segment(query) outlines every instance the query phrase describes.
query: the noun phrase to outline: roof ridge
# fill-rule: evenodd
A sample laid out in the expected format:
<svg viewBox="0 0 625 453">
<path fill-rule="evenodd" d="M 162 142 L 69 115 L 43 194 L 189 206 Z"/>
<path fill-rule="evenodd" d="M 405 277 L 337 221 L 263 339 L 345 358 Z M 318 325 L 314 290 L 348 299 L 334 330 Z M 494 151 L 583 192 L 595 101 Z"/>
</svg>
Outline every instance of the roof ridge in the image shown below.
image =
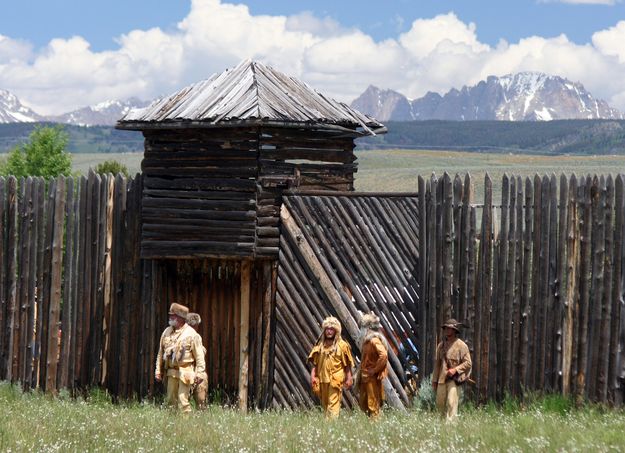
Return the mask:
<svg viewBox="0 0 625 453">
<path fill-rule="evenodd" d="M 312 127 L 347 127 L 365 135 L 374 134 L 374 130 L 384 128 L 382 124 L 342 102 L 337 101 L 321 93 L 303 81 L 288 75 L 268 65 L 249 59 L 245 59 L 237 65 L 207 79 L 188 86 L 142 109 L 131 111 L 119 121 L 118 127 L 132 129 L 148 123 L 152 128 L 158 124 L 182 123 L 191 121 L 211 127 L 231 124 L 273 122 L 300 124 Z"/>
</svg>

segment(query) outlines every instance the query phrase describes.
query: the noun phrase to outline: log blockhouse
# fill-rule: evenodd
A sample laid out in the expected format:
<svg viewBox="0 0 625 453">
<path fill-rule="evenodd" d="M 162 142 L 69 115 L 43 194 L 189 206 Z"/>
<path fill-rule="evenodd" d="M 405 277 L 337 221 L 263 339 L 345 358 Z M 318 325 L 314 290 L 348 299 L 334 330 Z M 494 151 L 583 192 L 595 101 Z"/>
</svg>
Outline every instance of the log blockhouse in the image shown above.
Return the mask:
<svg viewBox="0 0 625 453">
<path fill-rule="evenodd" d="M 278 254 L 280 204 L 282 190 L 353 190 L 354 173 L 358 170 L 353 151 L 355 138 L 385 131 L 383 125 L 344 104 L 327 98 L 301 82 L 257 62 L 244 61 L 235 68 L 185 88 L 143 109 L 132 111 L 118 122 L 117 128 L 142 131 L 145 138 L 145 152 L 142 166 L 143 180 L 141 258 L 276 258 Z"/>
<path fill-rule="evenodd" d="M 283 191 L 353 191 L 356 166 L 354 138 L 385 132 L 383 125 L 346 105 L 328 98 L 300 81 L 257 62 L 245 61 L 236 67 L 185 88 L 146 107 L 129 113 L 117 123 L 117 128 L 142 131 L 145 141 L 142 177 L 140 257 L 153 262 L 152 271 L 159 275 L 150 288 L 161 301 L 159 311 L 175 300 L 206 316 L 201 329 L 212 369 L 211 386 L 228 391 L 237 380 L 239 405 L 245 409 L 251 400 L 261 407 L 273 404 L 273 358 L 275 342 L 275 297 L 277 286 L 277 263 L 280 245 L 280 213 Z M 181 279 L 202 282 L 195 290 L 181 290 Z M 233 361 L 239 370 L 237 377 L 230 373 L 232 366 Z M 288 389 L 280 388 L 281 396 Z"/>
</svg>

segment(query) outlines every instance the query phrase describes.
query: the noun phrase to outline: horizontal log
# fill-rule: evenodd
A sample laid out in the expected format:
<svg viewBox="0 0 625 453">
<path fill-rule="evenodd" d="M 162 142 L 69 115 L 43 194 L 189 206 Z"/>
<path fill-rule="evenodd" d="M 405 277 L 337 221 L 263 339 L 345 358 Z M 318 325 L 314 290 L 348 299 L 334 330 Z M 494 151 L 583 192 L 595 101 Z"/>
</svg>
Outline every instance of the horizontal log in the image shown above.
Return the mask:
<svg viewBox="0 0 625 453">
<path fill-rule="evenodd" d="M 171 179 L 147 176 L 144 177 L 144 189 L 176 189 L 199 190 L 223 190 L 256 192 L 256 184 L 255 180 L 249 179 L 241 179 L 231 178 L 227 179 L 219 178 L 183 178 Z"/>
<path fill-rule="evenodd" d="M 262 137 L 259 142 L 261 151 L 266 150 L 286 148 L 289 149 L 314 149 L 322 151 L 336 151 L 351 152 L 355 148 L 355 144 L 352 138 L 340 138 L 325 136 L 317 136 L 309 133 L 308 136 L 294 137 L 283 136 L 281 137 Z"/>
<path fill-rule="evenodd" d="M 263 217 L 260 216 L 257 218 L 257 222 L 256 222 L 258 226 L 278 226 L 280 221 L 278 217 Z"/>
<path fill-rule="evenodd" d="M 214 219 L 182 218 L 164 218 L 160 216 L 149 216 L 143 215 L 142 220 L 144 226 L 153 225 L 161 225 L 166 224 L 174 229 L 180 226 L 184 226 L 205 228 L 226 229 L 236 229 L 241 231 L 249 229 L 254 231 L 256 223 L 252 220 L 248 219 L 242 220 L 221 220 L 220 218 Z"/>
<path fill-rule="evenodd" d="M 281 204 L 281 197 L 271 199 L 267 198 L 263 199 L 257 199 L 257 205 L 260 206 L 277 206 Z"/>
<path fill-rule="evenodd" d="M 256 245 L 260 247 L 278 247 L 279 245 L 279 237 L 272 237 L 264 238 L 258 237 L 256 240 Z"/>
<path fill-rule="evenodd" d="M 331 175 L 319 175 L 301 174 L 300 177 L 300 186 L 313 185 L 324 185 L 354 183 L 354 178 L 352 174 L 343 175 L 339 176 Z M 307 190 L 313 190 L 312 188 Z"/>
<path fill-rule="evenodd" d="M 259 226 L 256 229 L 257 235 L 260 237 L 279 237 L 280 231 L 278 227 L 267 226 L 263 227 Z"/>
<path fill-rule="evenodd" d="M 228 211 L 206 211 L 194 209 L 182 209 L 166 208 L 146 207 L 144 206 L 142 210 L 142 215 L 146 217 L 165 219 L 169 217 L 179 218 L 233 220 L 243 220 L 250 219 L 254 220 L 257 212 L 253 211 L 230 212 Z"/>
<path fill-rule="evenodd" d="M 256 247 L 255 249 L 256 255 L 271 256 L 277 256 L 279 252 L 279 247 Z"/>
<path fill-rule="evenodd" d="M 263 207 L 258 207 L 257 212 L 258 217 L 278 216 L 280 211 L 280 207 L 276 206 L 261 206 Z"/>
<path fill-rule="evenodd" d="M 148 223 L 144 223 L 142 227 L 142 232 L 164 232 L 177 233 L 200 232 L 204 234 L 212 234 L 217 236 L 230 235 L 232 234 L 255 235 L 255 228 L 245 227 L 247 228 L 227 227 L 229 228 L 221 227 L 214 227 L 198 225 L 180 225 Z"/>
<path fill-rule="evenodd" d="M 254 243 L 255 239 L 255 234 L 237 234 L 236 232 L 228 234 L 222 233 L 207 233 L 200 230 L 188 231 L 174 233 L 170 231 L 149 231 L 143 230 L 141 236 L 143 241 L 151 240 L 158 241 L 176 241 L 193 242 L 204 241 L 208 238 L 216 240 L 220 242 L 229 243 Z M 275 245 L 272 243 L 268 244 L 261 244 L 264 245 Z M 275 238 L 270 238 L 268 240 L 272 240 Z"/>
<path fill-rule="evenodd" d="M 345 150 L 330 151 L 314 149 L 289 149 L 277 148 L 279 149 L 263 150 L 261 148 L 260 154 L 260 158 L 264 160 L 287 159 L 299 159 L 313 161 L 347 163 L 355 162 L 357 158 L 351 151 Z"/>
<path fill-rule="evenodd" d="M 190 250 L 175 248 L 167 250 L 153 249 L 141 249 L 140 257 L 143 259 L 197 259 L 201 258 L 214 259 L 220 259 L 225 260 L 235 258 L 239 259 L 253 256 L 253 252 L 246 250 L 231 250 L 227 251 L 221 250 L 201 250 L 194 248 Z"/>
<path fill-rule="evenodd" d="M 217 190 L 213 191 L 191 190 L 177 190 L 155 189 L 143 189 L 143 197 L 166 198 L 187 198 L 213 200 L 254 200 L 254 194 L 250 192 L 228 191 L 221 191 Z"/>
<path fill-rule="evenodd" d="M 195 147 L 185 143 L 179 144 L 157 145 L 146 145 L 144 153 L 144 158 L 165 159 L 191 159 L 220 158 L 235 159 L 239 158 L 246 159 L 256 159 L 257 155 L 256 144 L 251 144 L 246 147 L 244 146 L 234 149 L 224 149 L 218 144 L 211 146 L 203 144 L 197 144 Z"/>
<path fill-rule="evenodd" d="M 171 159 L 155 158 L 144 158 L 141 163 L 141 167 L 146 169 L 151 168 L 204 168 L 208 169 L 235 168 L 256 168 L 257 166 L 255 155 L 249 158 L 243 159 L 242 158 L 236 159 L 223 158 L 219 159 L 179 159 L 172 157 Z"/>
<path fill-rule="evenodd" d="M 248 141 L 253 142 L 258 140 L 258 135 L 259 129 L 255 127 L 224 128 L 214 127 L 209 130 L 199 129 L 170 129 L 158 128 L 154 130 L 145 130 L 143 134 L 147 142 L 154 143 L 161 143 L 169 141 L 174 142 L 182 142 L 191 144 L 216 143 L 235 143 L 241 141 Z"/>
<path fill-rule="evenodd" d="M 142 165 L 142 171 L 148 176 L 167 176 L 176 177 L 199 176 L 214 176 L 249 177 L 255 177 L 257 173 L 257 168 L 253 166 L 246 167 L 224 168 L 205 168 L 189 167 L 179 168 L 157 167 L 146 167 Z"/>
<path fill-rule="evenodd" d="M 243 211 L 251 209 L 255 206 L 255 200 L 237 201 L 239 200 L 209 200 L 203 199 L 199 200 L 193 199 L 159 198 L 143 198 L 142 203 L 144 209 L 153 207 L 160 208 L 198 209 L 207 210 L 214 210 Z"/>
<path fill-rule="evenodd" d="M 196 251 L 207 250 L 234 251 L 252 251 L 254 247 L 254 243 L 244 242 L 240 242 L 236 243 L 216 241 L 166 241 L 144 240 L 141 243 L 142 250 L 154 250 L 158 249 L 164 251 L 174 251 L 176 250 L 189 251 L 198 250 Z"/>
<path fill-rule="evenodd" d="M 353 137 L 345 137 L 345 131 L 339 129 L 325 128 L 279 128 L 266 125 L 261 128 L 262 135 L 260 139 L 262 143 L 272 143 L 273 141 L 286 142 L 295 140 L 316 141 L 321 141 L 340 140 L 353 143 Z"/>
<path fill-rule="evenodd" d="M 283 162 L 269 160 L 259 159 L 261 174 L 266 173 L 273 173 L 282 172 L 286 174 L 292 173 L 294 168 L 298 168 L 302 174 L 332 174 L 334 175 L 354 172 L 358 164 L 317 164 L 305 163 Z"/>
</svg>

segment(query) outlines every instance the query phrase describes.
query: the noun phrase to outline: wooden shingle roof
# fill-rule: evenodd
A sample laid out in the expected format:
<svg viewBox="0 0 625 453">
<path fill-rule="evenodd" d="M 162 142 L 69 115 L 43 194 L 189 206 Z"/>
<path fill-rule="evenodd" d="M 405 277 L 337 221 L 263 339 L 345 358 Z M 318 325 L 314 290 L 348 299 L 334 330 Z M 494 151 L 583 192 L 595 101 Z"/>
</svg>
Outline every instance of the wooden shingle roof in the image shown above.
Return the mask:
<svg viewBox="0 0 625 453">
<path fill-rule="evenodd" d="M 177 92 L 156 101 L 144 108 L 132 110 L 117 123 L 117 128 L 135 130 L 181 127 L 218 127 L 260 125 L 265 124 L 283 126 L 297 125 L 311 128 L 342 127 L 359 131 L 363 135 L 370 135 L 385 131 L 384 126 L 374 119 L 357 111 L 346 104 L 326 97 L 301 81 L 255 61 L 246 60 L 235 67 L 207 79 L 188 86 Z"/>
</svg>

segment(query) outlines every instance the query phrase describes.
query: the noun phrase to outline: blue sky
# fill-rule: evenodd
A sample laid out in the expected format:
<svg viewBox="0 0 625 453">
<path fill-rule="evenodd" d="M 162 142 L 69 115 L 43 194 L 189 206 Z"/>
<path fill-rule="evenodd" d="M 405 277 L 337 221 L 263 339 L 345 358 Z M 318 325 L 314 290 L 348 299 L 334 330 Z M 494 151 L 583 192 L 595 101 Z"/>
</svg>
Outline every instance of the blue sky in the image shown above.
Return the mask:
<svg viewBox="0 0 625 453">
<path fill-rule="evenodd" d="M 555 73 L 583 83 L 590 91 L 619 108 L 625 109 L 625 6 L 621 0 L 481 0 L 389 0 L 382 2 L 343 0 L 248 0 L 244 1 L 206 0 L 110 0 L 103 2 L 68 0 L 0 0 L 0 89 L 12 90 L 26 104 L 43 113 L 57 113 L 89 103 L 134 96 L 146 99 L 167 93 L 233 65 L 245 58 L 253 58 L 273 65 L 342 100 L 352 100 L 370 84 L 399 91 L 413 98 L 430 91 L 443 91 L 481 80 L 487 76 L 527 70 Z"/>
<path fill-rule="evenodd" d="M 383 2 L 344 0 L 249 0 L 231 2 L 247 5 L 253 14 L 292 15 L 309 10 L 319 17 L 329 17 L 345 26 L 358 28 L 378 40 L 391 38 L 408 29 L 412 21 L 418 18 L 432 17 L 453 11 L 462 22 L 475 22 L 479 40 L 495 46 L 500 39 L 514 41 L 533 35 L 551 37 L 564 33 L 574 42 L 580 44 L 587 43 L 594 32 L 612 26 L 620 19 L 625 19 L 625 3 L 595 2 L 588 4 L 573 4 L 554 1 L 550 2 L 533 0 L 387 0 Z M 115 37 L 134 29 L 156 27 L 171 29 L 188 14 L 191 0 L 112 0 L 92 2 L 84 0 L 2 0 L 7 4 L 0 16 L 0 34 L 27 40 L 38 46 L 43 46 L 53 38 L 68 38 L 77 34 L 87 39 L 95 50 L 115 49 Z"/>
</svg>

